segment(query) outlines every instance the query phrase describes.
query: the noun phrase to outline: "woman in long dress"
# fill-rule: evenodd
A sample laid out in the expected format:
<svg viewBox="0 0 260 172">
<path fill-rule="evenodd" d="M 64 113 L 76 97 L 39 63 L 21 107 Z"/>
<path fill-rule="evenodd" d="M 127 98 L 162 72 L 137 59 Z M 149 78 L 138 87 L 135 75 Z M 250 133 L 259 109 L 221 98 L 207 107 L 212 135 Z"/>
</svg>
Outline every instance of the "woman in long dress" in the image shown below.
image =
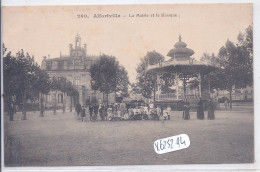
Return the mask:
<svg viewBox="0 0 260 172">
<path fill-rule="evenodd" d="M 197 112 L 197 119 L 203 120 L 204 118 L 204 116 L 203 103 L 201 99 L 200 100 L 198 103 Z"/>
<path fill-rule="evenodd" d="M 76 103 L 75 110 L 77 114 L 78 119 L 79 121 L 81 111 L 82 109 L 80 103 Z"/>
<path fill-rule="evenodd" d="M 189 120 L 190 119 L 190 115 L 189 110 L 191 109 L 189 101 L 188 103 L 187 101 L 184 105 L 184 113 L 183 111 L 184 115 L 184 120 Z"/>
<path fill-rule="evenodd" d="M 214 104 L 211 98 L 209 101 L 208 114 L 208 119 L 210 120 L 214 120 L 215 119 L 214 110 Z"/>
</svg>

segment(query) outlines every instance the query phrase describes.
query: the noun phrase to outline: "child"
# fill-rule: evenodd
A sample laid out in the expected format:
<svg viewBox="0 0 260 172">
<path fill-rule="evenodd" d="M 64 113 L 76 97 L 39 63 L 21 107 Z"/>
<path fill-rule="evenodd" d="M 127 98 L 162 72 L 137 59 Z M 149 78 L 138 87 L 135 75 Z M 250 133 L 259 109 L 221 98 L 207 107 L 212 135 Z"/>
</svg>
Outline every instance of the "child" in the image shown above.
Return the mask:
<svg viewBox="0 0 260 172">
<path fill-rule="evenodd" d="M 81 115 L 82 121 L 83 123 L 83 119 L 86 117 L 85 110 L 84 106 L 82 106 Z"/>
<path fill-rule="evenodd" d="M 168 110 L 165 108 L 163 111 L 163 120 L 167 120 L 168 114 Z"/>
<path fill-rule="evenodd" d="M 168 104 L 167 108 L 168 114 L 168 120 L 170 120 L 171 110 L 171 108 Z"/>
</svg>

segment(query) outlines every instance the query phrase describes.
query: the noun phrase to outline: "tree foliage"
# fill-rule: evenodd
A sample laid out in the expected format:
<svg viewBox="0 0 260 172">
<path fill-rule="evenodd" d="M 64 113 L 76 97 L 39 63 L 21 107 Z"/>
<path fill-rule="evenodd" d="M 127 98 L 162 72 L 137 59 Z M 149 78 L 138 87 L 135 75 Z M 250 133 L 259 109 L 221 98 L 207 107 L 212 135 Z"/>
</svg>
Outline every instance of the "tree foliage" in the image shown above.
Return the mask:
<svg viewBox="0 0 260 172">
<path fill-rule="evenodd" d="M 127 72 L 123 66 L 119 64 L 115 57 L 102 54 L 99 59 L 92 65 L 90 70 L 92 82 L 91 81 L 91 86 L 93 90 L 99 91 L 108 95 L 110 93 L 115 93 L 118 95 L 125 97 L 128 95 L 128 89 L 129 81 Z"/>
<path fill-rule="evenodd" d="M 150 51 L 152 52 L 147 52 L 147 55 L 142 58 L 141 57 L 141 61 L 138 65 L 136 69 L 137 73 L 137 82 L 135 85 L 137 89 L 138 87 L 142 95 L 146 98 L 151 98 L 155 90 L 156 84 L 155 86 L 156 80 L 156 78 L 146 72 L 147 65 L 155 65 L 165 60 L 164 56 L 159 53 L 155 51 Z"/>
<path fill-rule="evenodd" d="M 243 88 L 247 86 L 252 86 L 253 82 L 253 33 L 252 26 L 249 26 L 245 31 L 245 33 L 240 32 L 237 37 L 237 43 L 234 43 L 229 40 L 226 41 L 225 45 L 220 48 L 217 56 L 213 55 L 215 54 L 209 55 L 208 53 L 204 53 L 200 59 L 202 61 L 206 60 L 214 63 L 218 63 L 220 66 L 220 68 L 211 72 L 204 76 L 201 84 L 202 88 L 210 86 L 211 89 L 228 90 L 230 95 L 230 100 L 233 100 L 231 95 L 233 86 L 236 86 L 236 88 Z M 198 87 L 198 81 L 199 80 L 195 79 L 190 82 L 189 86 L 194 89 Z M 230 105 L 232 109 L 232 104 L 230 104 Z"/>
<path fill-rule="evenodd" d="M 119 66 L 117 69 L 116 89 L 116 93 L 123 97 L 127 97 L 129 95 L 128 91 L 128 87 L 130 83 L 129 81 L 128 74 L 124 67 L 120 65 Z"/>
<path fill-rule="evenodd" d="M 253 82 L 253 33 L 252 26 L 249 26 L 245 31 L 245 33 L 240 32 L 237 37 L 237 43 L 234 43 L 229 40 L 226 41 L 225 45 L 220 48 L 216 58 L 213 53 L 211 57 L 207 52 L 202 55 L 201 60 L 208 60 L 214 63 L 218 63 L 221 67 L 219 69 L 209 73 L 204 76 L 204 82 L 202 82 L 202 87 L 206 85 L 210 84 L 211 89 L 229 90 L 230 96 L 229 100 L 233 100 L 231 95 L 233 86 L 236 86 L 236 88 L 244 88 L 247 86 L 252 86 Z M 199 82 L 193 81 L 190 86 L 195 88 L 197 83 Z M 230 105 L 232 109 L 232 104 L 230 104 Z"/>
<path fill-rule="evenodd" d="M 209 60 L 213 62 L 217 62 L 220 66 L 219 69 L 209 73 L 205 77 L 211 81 L 211 87 L 214 88 L 224 90 L 230 90 L 234 85 L 239 88 L 242 88 L 248 86 L 252 86 L 253 80 L 253 35 L 252 28 L 250 25 L 245 31 L 245 33 L 238 33 L 237 39 L 238 43 L 234 43 L 229 40 L 226 41 L 225 45 L 220 48 L 218 55 L 216 58 L 213 53 L 212 56 L 204 53 L 200 60 Z"/>
<path fill-rule="evenodd" d="M 53 76 L 51 83 L 51 88 L 55 90 L 59 90 L 64 93 L 67 93 L 67 95 L 72 96 L 77 96 L 79 94 L 78 91 L 69 80 L 66 79 L 68 78 L 62 77 L 58 77 L 60 78 L 54 77 Z"/>
<path fill-rule="evenodd" d="M 11 52 L 6 53 L 6 49 L 5 48 L 3 61 L 4 67 L 4 86 L 5 100 L 6 104 L 11 103 L 11 99 L 15 98 L 16 103 L 23 103 L 23 112 L 22 119 L 26 119 L 26 111 L 25 107 L 27 100 L 33 100 L 38 99 L 39 93 L 45 93 L 49 92 L 50 88 L 50 81 L 48 80 L 48 76 L 46 72 L 40 69 L 40 66 L 34 61 L 34 57 L 29 55 L 29 53 L 26 53 L 22 50 L 16 53 L 16 56 L 12 56 Z"/>
</svg>

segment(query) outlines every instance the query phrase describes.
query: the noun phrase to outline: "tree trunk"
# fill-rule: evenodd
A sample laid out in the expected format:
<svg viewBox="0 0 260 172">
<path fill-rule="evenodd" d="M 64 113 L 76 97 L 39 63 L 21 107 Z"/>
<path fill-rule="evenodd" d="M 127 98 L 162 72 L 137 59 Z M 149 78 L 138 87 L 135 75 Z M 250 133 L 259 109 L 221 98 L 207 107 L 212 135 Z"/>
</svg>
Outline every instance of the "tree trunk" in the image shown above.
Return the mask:
<svg viewBox="0 0 260 172">
<path fill-rule="evenodd" d="M 230 110 L 231 108 L 232 110 L 232 85 L 229 90 L 230 101 L 229 99 Z"/>
<path fill-rule="evenodd" d="M 57 97 L 57 93 L 55 94 L 54 103 L 54 109 L 53 114 L 56 115 L 56 108 L 57 104 L 56 103 Z"/>
<path fill-rule="evenodd" d="M 66 100 L 65 96 L 66 98 L 65 94 L 67 93 L 63 93 L 64 97 L 63 95 L 63 113 L 65 113 L 66 104 L 65 101 Z"/>
<path fill-rule="evenodd" d="M 14 109 L 13 105 L 12 107 L 12 102 L 10 96 L 9 98 L 8 101 L 9 99 L 8 104 L 8 113 L 10 121 L 13 121 Z"/>
<path fill-rule="evenodd" d="M 72 112 L 72 96 L 70 96 L 70 112 Z"/>
<path fill-rule="evenodd" d="M 109 93 L 107 93 L 107 108 L 108 106 L 108 97 Z"/>
<path fill-rule="evenodd" d="M 44 117 L 44 110 L 43 99 L 43 95 L 44 94 L 40 93 L 40 117 Z"/>
<path fill-rule="evenodd" d="M 26 120 L 27 119 L 26 116 L 26 106 L 25 108 L 26 102 L 26 91 L 25 89 L 22 95 L 22 100 L 23 104 L 22 102 L 23 106 L 22 112 L 22 116 L 21 120 Z"/>
<path fill-rule="evenodd" d="M 154 86 L 153 93 L 154 94 L 153 97 L 153 101 L 155 104 L 156 96 L 156 82 L 154 82 Z"/>
</svg>

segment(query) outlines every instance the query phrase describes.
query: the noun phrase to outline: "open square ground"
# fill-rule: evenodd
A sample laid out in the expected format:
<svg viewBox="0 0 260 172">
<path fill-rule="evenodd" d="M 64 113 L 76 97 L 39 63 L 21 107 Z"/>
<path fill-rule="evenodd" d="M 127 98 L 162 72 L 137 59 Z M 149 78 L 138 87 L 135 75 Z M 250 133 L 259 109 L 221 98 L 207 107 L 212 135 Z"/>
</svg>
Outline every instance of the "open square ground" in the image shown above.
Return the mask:
<svg viewBox="0 0 260 172">
<path fill-rule="evenodd" d="M 21 112 L 16 113 L 13 121 L 9 121 L 5 114 L 5 166 L 68 166 L 119 165 L 145 165 L 168 164 L 176 164 L 241 163 L 252 163 L 254 160 L 254 119 L 253 106 L 234 106 L 232 110 L 221 110 L 215 111 L 216 120 L 196 120 L 196 112 L 191 112 L 191 119 L 187 121 L 182 119 L 182 111 L 173 112 L 170 121 L 119 121 L 109 122 L 111 121 L 84 122 L 78 121 L 74 112 L 59 112 L 55 115 L 50 111 L 46 111 L 44 117 L 39 117 L 39 112 L 27 112 L 28 120 L 21 120 Z M 187 134 L 190 138 L 190 147 L 186 149 L 160 155 L 155 153 L 153 146 L 155 140 L 181 134 Z"/>
</svg>

